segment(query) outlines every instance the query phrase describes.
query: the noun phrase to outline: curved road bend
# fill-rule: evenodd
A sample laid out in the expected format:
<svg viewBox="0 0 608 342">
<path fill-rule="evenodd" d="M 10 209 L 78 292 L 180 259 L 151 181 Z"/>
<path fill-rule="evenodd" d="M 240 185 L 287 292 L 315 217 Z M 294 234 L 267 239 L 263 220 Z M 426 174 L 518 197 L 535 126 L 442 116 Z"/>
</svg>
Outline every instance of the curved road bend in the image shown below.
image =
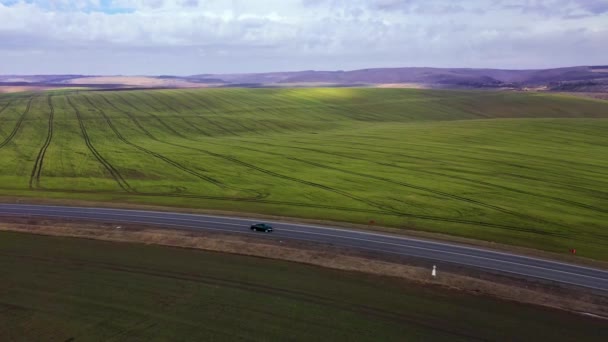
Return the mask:
<svg viewBox="0 0 608 342">
<path fill-rule="evenodd" d="M 303 240 L 390 254 L 413 257 L 477 268 L 513 275 L 519 277 L 530 277 L 564 284 L 575 285 L 602 291 L 608 291 L 608 271 L 565 263 L 443 242 L 436 242 L 387 234 L 341 229 L 312 225 L 278 222 L 271 222 L 275 228 L 274 237 L 285 239 Z M 127 224 L 148 224 L 174 228 L 195 229 L 233 233 L 254 234 L 248 229 L 250 224 L 258 222 L 254 219 L 153 211 L 114 209 L 13 204 L 0 204 L 0 215 L 9 216 L 33 216 L 54 218 L 78 219 Z"/>
</svg>

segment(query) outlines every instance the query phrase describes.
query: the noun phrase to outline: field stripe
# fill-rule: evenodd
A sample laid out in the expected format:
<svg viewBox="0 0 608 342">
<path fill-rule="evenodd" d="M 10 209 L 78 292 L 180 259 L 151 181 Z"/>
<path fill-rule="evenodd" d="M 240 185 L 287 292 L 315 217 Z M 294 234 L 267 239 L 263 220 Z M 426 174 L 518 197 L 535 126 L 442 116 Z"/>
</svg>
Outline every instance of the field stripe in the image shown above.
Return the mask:
<svg viewBox="0 0 608 342">
<path fill-rule="evenodd" d="M 270 175 L 276 177 L 323 189 L 324 190 L 334 192 L 379 209 L 402 215 L 405 214 L 397 210 L 391 206 L 371 201 L 344 191 L 301 179 L 276 173 L 242 161 L 233 157 L 226 156 L 198 148 L 171 143 L 163 142 L 170 145 L 200 151 L 209 155 L 221 158 Z M 315 166 L 330 169 L 372 179 L 383 181 L 418 190 L 429 192 L 456 200 L 463 201 L 523 218 L 547 224 L 554 224 L 550 222 L 523 214 L 517 213 L 507 209 L 497 206 L 472 199 L 435 190 L 389 179 L 341 169 L 324 165 L 317 163 L 307 162 Z M 511 229 L 530 232 L 539 232 L 541 230 L 508 226 Z M 315 152 L 330 153 L 322 151 L 314 150 Z M 389 164 L 384 165 L 388 166 L 397 167 L 396 166 Z M 287 157 L 288 159 L 297 160 L 292 157 Z M 336 154 L 341 157 L 345 157 L 344 155 Z"/>
<path fill-rule="evenodd" d="M 199 114 L 195 118 L 204 120 L 210 124 L 209 120 L 200 115 L 200 108 L 194 108 L 187 104 L 187 102 L 181 104 L 186 107 L 190 110 Z M 259 120 L 254 120 L 254 122 L 262 126 L 268 128 L 266 129 L 279 133 L 283 133 Z M 238 121 L 232 121 L 232 123 L 236 124 L 243 128 L 245 132 L 253 131 L 258 134 L 264 134 L 256 130 L 252 130 L 248 127 L 245 126 Z M 194 102 L 200 105 L 206 109 L 216 114 L 217 112 L 210 110 L 206 104 L 201 104 L 197 97 L 187 96 Z M 213 123 L 214 126 L 223 130 L 226 131 L 223 127 L 222 125 L 218 125 Z M 192 95 L 188 92 L 179 93 L 173 92 L 180 95 Z M 232 134 L 234 134 L 233 132 L 227 131 Z M 261 110 L 258 108 L 252 108 L 255 109 Z"/>
<path fill-rule="evenodd" d="M 262 168 L 249 163 L 244 162 L 233 157 L 228 156 L 208 151 L 203 149 L 166 142 L 158 140 L 160 142 L 170 145 L 202 152 L 208 155 L 226 160 L 239 165 L 270 175 L 274 177 L 283 179 L 314 187 L 338 194 L 352 199 L 378 209 L 398 214 L 404 214 L 389 206 L 375 202 L 350 193 L 348 192 L 317 183 L 308 181 L 293 177 L 284 175 L 268 170 Z"/>
<path fill-rule="evenodd" d="M 226 188 L 226 185 L 219 181 L 211 177 L 203 175 L 186 167 L 179 163 L 160 154 L 133 143 L 131 142 L 122 135 L 115 126 L 105 112 L 94 104 L 87 95 L 83 95 L 84 99 L 89 103 L 91 107 L 98 111 L 103 117 L 105 121 L 119 140 L 126 144 L 135 148 L 145 153 L 163 161 L 169 164 L 178 169 L 194 176 L 200 179 L 208 182 L 221 188 Z"/>
<path fill-rule="evenodd" d="M 208 176 L 199 173 L 177 162 L 158 153 L 133 143 L 124 137 L 115 126 L 107 115 L 102 109 L 98 107 L 85 95 L 84 97 L 91 106 L 93 108 L 101 113 L 108 125 L 114 133 L 122 142 L 156 158 L 160 159 L 178 169 L 217 186 L 223 189 L 230 189 L 252 193 L 254 195 L 253 199 L 260 199 L 266 196 L 265 195 L 254 190 L 237 188 L 227 185 L 220 181 Z M 115 109 L 126 114 L 126 112 L 113 105 L 108 101 Z M 152 137 L 153 140 L 163 143 L 164 142 L 156 138 Z M 130 117 L 134 120 L 137 119 Z"/>
<path fill-rule="evenodd" d="M 202 130 L 191 122 L 189 121 L 182 115 L 183 113 L 177 110 L 173 107 L 159 98 L 161 96 L 153 96 L 151 92 L 146 92 L 142 93 L 144 94 L 148 97 L 155 99 L 155 101 L 170 109 L 172 111 L 177 114 L 176 117 L 182 120 L 188 127 L 192 127 L 193 128 L 201 134 L 206 135 L 208 134 Z"/>
<path fill-rule="evenodd" d="M 314 182 L 305 180 L 290 176 L 285 175 L 269 170 L 260 167 L 243 161 L 233 157 L 193 147 L 167 142 L 166 144 L 202 152 L 208 155 L 223 159 L 245 167 L 265 174 L 273 177 L 291 181 L 338 194 L 375 208 L 395 214 L 402 215 L 403 213 L 390 206 L 370 200 L 364 198 L 339 189 L 336 189 L 329 186 Z"/>
<path fill-rule="evenodd" d="M 114 93 L 116 97 L 122 100 L 123 104 L 124 103 L 138 112 L 143 113 L 153 118 L 161 124 L 165 128 L 176 136 L 183 138 L 186 138 L 182 134 L 177 131 L 166 123 L 159 117 L 156 115 L 138 108 L 125 99 L 121 94 Z M 156 111 L 160 111 L 154 107 L 147 102 L 143 101 L 148 106 Z M 135 97 L 137 92 L 129 92 L 129 94 Z"/>
<path fill-rule="evenodd" d="M 88 148 L 99 162 L 103 165 L 110 174 L 112 178 L 116 181 L 121 188 L 127 192 L 131 193 L 135 193 L 137 192 L 123 177 L 116 168 L 107 161 L 96 149 L 92 143 L 89 137 L 80 112 L 77 108 L 72 102 L 69 96 L 66 96 L 67 103 L 72 107 L 75 112 L 79 125 L 81 129 L 82 135 Z"/>
<path fill-rule="evenodd" d="M 34 98 L 35 97 L 30 97 L 25 110 L 21 115 L 17 122 L 12 131 L 0 144 L 0 148 L 4 147 L 13 139 L 17 132 L 20 128 L 21 127 L 25 117 L 29 112 L 31 107 L 31 104 Z"/>
<path fill-rule="evenodd" d="M 31 189 L 40 187 L 40 177 L 43 166 L 45 156 L 48 148 L 52 140 L 53 136 L 53 131 L 54 109 L 52 102 L 51 95 L 48 95 L 47 99 L 50 111 L 49 114 L 47 136 L 45 141 L 43 145 L 39 151 L 30 177 L 29 184 L 29 188 Z"/>
<path fill-rule="evenodd" d="M 541 229 L 517 227 L 515 226 L 492 224 L 488 224 L 478 221 L 454 219 L 423 215 L 418 215 L 406 213 L 400 213 L 397 215 L 423 219 L 430 220 L 463 223 L 503 228 L 536 234 L 557 236 L 562 237 L 568 237 L 568 235 L 548 232 Z M 237 148 L 281 156 L 282 158 L 297 161 L 319 167 L 326 168 L 359 176 L 363 176 L 392 183 L 398 185 L 403 185 L 399 182 L 381 177 L 377 177 L 358 173 L 331 167 L 317 163 L 300 159 L 277 153 L 259 150 L 247 147 L 239 146 Z M 226 145 L 215 143 L 211 143 L 213 144 L 222 146 L 226 146 Z"/>
<path fill-rule="evenodd" d="M 377 153 L 383 155 L 395 155 L 422 160 L 431 161 L 434 160 L 412 156 L 392 151 L 399 150 L 393 147 L 384 147 L 387 151 L 380 151 L 372 149 L 366 149 L 358 147 L 355 147 L 355 145 L 378 147 L 378 144 L 367 144 L 359 142 L 351 141 L 348 142 L 348 146 L 338 145 L 334 140 L 332 147 L 342 148 L 357 151 L 362 150 Z M 591 189 L 575 185 L 569 184 L 518 174 L 503 173 L 511 176 L 540 182 L 554 184 L 564 188 L 573 189 L 577 191 L 592 191 L 604 196 L 607 194 L 602 192 L 597 189 Z M 458 158 L 463 160 L 468 159 L 486 163 L 490 162 L 495 164 L 510 165 L 505 162 L 481 158 L 478 158 L 467 155 L 458 155 Z M 415 146 L 424 148 L 429 146 L 416 144 L 408 142 L 408 150 L 415 150 L 410 147 Z M 543 169 L 527 167 L 534 170 L 546 174 L 551 172 Z M 461 166 L 452 160 L 448 161 L 444 160 L 442 162 L 446 163 L 446 162 L 457 166 Z M 439 148 L 450 151 L 452 151 L 452 149 L 432 145 L 434 149 Z M 356 138 L 361 136 L 349 135 L 340 135 L 340 137 L 351 137 Z M 443 155 L 448 156 L 453 156 L 455 155 L 447 152 L 439 152 Z M 380 165 L 391 166 L 397 166 L 392 164 L 380 163 Z M 342 155 L 342 157 L 354 159 L 354 158 L 347 155 Z M 580 203 L 582 207 L 588 208 L 586 204 Z M 377 163 L 376 161 L 367 160 L 368 162 Z M 419 149 L 418 152 L 426 152 L 422 149 Z M 291 141 L 295 143 L 304 143 L 297 141 Z M 438 154 L 435 150 L 434 154 Z M 363 161 L 367 159 L 359 159 Z"/>
<path fill-rule="evenodd" d="M 551 224 L 553 225 L 567 227 L 556 223 L 546 221 L 538 218 L 523 214 L 495 205 L 487 203 L 466 197 L 452 194 L 446 192 L 412 184 L 410 183 L 394 181 L 381 177 L 359 173 L 358 172 L 343 170 L 334 167 L 324 166 L 322 165 L 322 167 L 335 169 L 336 170 L 360 176 L 386 181 L 409 188 L 430 193 L 459 201 L 477 205 L 522 218 L 529 219 L 541 223 Z M 280 145 L 280 146 L 268 143 L 264 143 L 267 145 L 303 150 L 345 158 L 370 162 L 380 165 L 400 169 L 404 169 L 400 167 L 392 164 L 371 161 L 363 158 L 354 157 L 332 152 L 324 151 L 310 148 L 285 145 Z M 321 164 L 317 164 L 318 167 Z"/>
<path fill-rule="evenodd" d="M 238 134 L 231 131 L 226 128 L 222 125 L 220 125 L 216 123 L 202 115 L 201 116 L 200 114 L 196 117 L 201 119 L 208 124 L 214 127 L 231 135 L 239 136 Z M 215 114 L 219 114 L 205 104 L 203 106 L 211 112 Z M 197 101 L 197 103 L 201 104 L 201 103 Z M 197 97 L 192 97 L 195 98 Z"/>
<path fill-rule="evenodd" d="M 0 115 L 12 104 L 13 100 L 11 100 L 7 102 L 0 110 Z M 3 132 L 1 125 L 0 127 L 0 134 L 1 132 L 3 136 L 4 134 L 4 130 Z"/>
<path fill-rule="evenodd" d="M 101 94 L 97 95 L 102 98 L 107 104 L 116 110 L 121 112 L 127 115 L 131 120 L 145 135 L 154 140 L 156 140 L 156 139 L 146 128 L 142 126 L 138 119 L 128 111 L 125 111 L 117 107 L 113 102 L 109 101 L 106 97 Z"/>
<path fill-rule="evenodd" d="M 200 114 L 200 108 L 194 108 L 189 105 L 185 103 L 181 104 L 186 107 L 190 110 L 195 112 L 196 115 L 195 118 L 202 120 L 206 123 L 220 130 L 232 135 L 239 136 L 240 135 L 231 131 L 227 129 L 222 125 L 220 125 L 214 122 Z M 189 98 L 206 109 L 215 114 L 219 114 L 218 113 L 206 105 L 201 103 L 200 101 L 196 101 L 197 97 L 195 96 Z M 190 95 L 187 91 L 183 93 Z M 177 110 L 176 113 L 180 113 Z"/>
<path fill-rule="evenodd" d="M 502 185 L 492 183 L 476 179 L 472 179 L 465 177 L 452 175 L 430 170 L 424 170 L 425 173 L 437 175 L 449 178 L 458 179 L 477 184 L 483 184 L 489 187 L 501 189 L 537 197 L 542 198 L 549 199 L 566 204 L 576 206 L 594 211 L 605 213 L 608 213 L 608 209 L 601 208 L 583 203 L 547 195 L 536 193 L 526 191 Z M 367 149 L 351 146 L 353 145 L 365 145 L 378 147 L 378 145 L 365 144 L 350 142 L 350 146 L 332 145 L 340 148 L 351 149 L 355 151 L 362 150 L 377 153 L 383 155 L 396 155 L 414 159 L 433 162 L 433 159 L 423 158 L 395 152 L 380 151 L 372 149 Z M 360 160 L 380 165 L 408 170 L 420 171 L 415 169 L 399 165 L 379 162 L 363 158 L 357 158 L 346 155 L 336 154 L 345 158 Z M 469 157 L 467 158 L 487 162 L 487 159 Z M 541 181 L 547 183 L 560 184 L 552 182 L 536 179 L 531 180 Z M 449 162 L 459 167 L 461 166 L 453 162 Z M 441 163 L 447 163 L 444 159 Z M 525 177 L 529 179 L 531 177 Z"/>
<path fill-rule="evenodd" d="M 0 110 L 0 114 L 1 114 L 12 104 L 12 100 L 8 101 Z"/>
</svg>

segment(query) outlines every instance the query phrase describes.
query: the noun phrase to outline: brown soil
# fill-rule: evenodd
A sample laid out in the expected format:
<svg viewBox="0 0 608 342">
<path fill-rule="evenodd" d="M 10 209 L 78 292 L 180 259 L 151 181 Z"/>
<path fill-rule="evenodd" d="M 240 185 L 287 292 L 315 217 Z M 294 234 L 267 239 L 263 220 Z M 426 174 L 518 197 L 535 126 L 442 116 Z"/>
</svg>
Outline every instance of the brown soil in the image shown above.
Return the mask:
<svg viewBox="0 0 608 342">
<path fill-rule="evenodd" d="M 87 238 L 119 242 L 132 242 L 190 248 L 285 260 L 335 269 L 394 277 L 419 284 L 446 288 L 479 295 L 492 296 L 508 300 L 561 309 L 581 314 L 608 317 L 608 296 L 574 288 L 555 287 L 533 281 L 529 281 L 491 274 L 482 274 L 478 271 L 455 267 L 441 267 L 436 278 L 431 277 L 429 263 L 423 261 L 363 252 L 344 248 L 290 241 L 283 241 L 273 238 L 254 238 L 247 236 L 164 229 L 139 225 L 122 225 L 25 218 L 4 217 L 0 219 L 0 230 L 22 232 L 46 235 Z"/>
<path fill-rule="evenodd" d="M 118 84 L 126 86 L 141 87 L 157 87 L 180 88 L 197 88 L 208 87 L 208 84 L 195 83 L 182 80 L 168 79 L 161 79 L 152 77 L 138 76 L 102 76 L 98 77 L 88 77 L 72 79 L 68 82 L 75 85 L 82 84 Z"/>
<path fill-rule="evenodd" d="M 17 92 L 34 91 L 42 91 L 51 89 L 55 89 L 57 88 L 38 86 L 0 86 L 0 93 L 13 93 Z"/>
<path fill-rule="evenodd" d="M 386 83 L 384 84 L 379 84 L 375 85 L 375 87 L 380 88 L 399 88 L 418 89 L 428 89 L 429 87 L 423 84 L 413 83 Z"/>
</svg>

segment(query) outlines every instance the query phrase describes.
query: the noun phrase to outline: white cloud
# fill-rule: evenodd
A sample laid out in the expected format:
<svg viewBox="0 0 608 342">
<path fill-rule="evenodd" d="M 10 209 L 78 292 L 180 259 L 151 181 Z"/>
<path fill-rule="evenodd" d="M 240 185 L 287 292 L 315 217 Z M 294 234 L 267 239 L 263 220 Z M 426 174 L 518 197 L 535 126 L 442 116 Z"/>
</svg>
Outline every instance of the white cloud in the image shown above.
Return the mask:
<svg viewBox="0 0 608 342">
<path fill-rule="evenodd" d="M 602 41 L 608 41 L 608 7 L 603 0 L 555 0 L 551 1 L 503 0 L 483 7 L 479 1 L 415 0 L 183 0 L 87 0 L 21 1 L 5 6 L 0 1 L 0 73 L 55 72 L 79 72 L 94 73 L 98 70 L 117 73 L 182 73 L 277 70 L 282 69 L 342 69 L 387 66 L 430 66 L 537 67 L 563 65 L 607 63 L 608 47 Z M 48 56 L 46 64 L 31 62 Z M 63 54 L 80 58 L 59 58 Z"/>
</svg>

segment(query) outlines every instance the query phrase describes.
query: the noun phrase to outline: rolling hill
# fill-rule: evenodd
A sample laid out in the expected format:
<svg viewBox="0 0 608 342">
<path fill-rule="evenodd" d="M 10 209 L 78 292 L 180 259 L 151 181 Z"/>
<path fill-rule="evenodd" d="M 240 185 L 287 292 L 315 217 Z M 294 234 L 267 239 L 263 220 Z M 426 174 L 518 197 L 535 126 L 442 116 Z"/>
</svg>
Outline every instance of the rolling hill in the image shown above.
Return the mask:
<svg viewBox="0 0 608 342">
<path fill-rule="evenodd" d="M 429 231 L 562 252 L 574 247 L 582 256 L 607 259 L 606 238 L 608 173 L 607 151 L 608 102 L 541 93 L 358 88 L 270 88 L 266 89 L 204 89 L 105 91 L 61 91 L 0 95 L 0 188 L 5 197 L 85 200 L 162 205 L 245 212 L 366 224 L 371 220 L 382 226 Z"/>
<path fill-rule="evenodd" d="M 121 88 L 128 87 L 163 88 L 221 87 L 276 87 L 329 85 L 334 86 L 373 86 L 386 84 L 455 89 L 469 88 L 478 89 L 534 89 L 566 91 L 606 92 L 608 88 L 608 66 L 579 66 L 565 68 L 530 70 L 477 69 L 455 68 L 383 68 L 346 71 L 305 71 L 238 74 L 204 74 L 188 76 L 109 76 L 77 75 L 40 75 L 26 76 L 14 75 L 0 76 L 0 86 L 32 86 L 61 87 L 70 86 L 96 88 Z"/>
</svg>

